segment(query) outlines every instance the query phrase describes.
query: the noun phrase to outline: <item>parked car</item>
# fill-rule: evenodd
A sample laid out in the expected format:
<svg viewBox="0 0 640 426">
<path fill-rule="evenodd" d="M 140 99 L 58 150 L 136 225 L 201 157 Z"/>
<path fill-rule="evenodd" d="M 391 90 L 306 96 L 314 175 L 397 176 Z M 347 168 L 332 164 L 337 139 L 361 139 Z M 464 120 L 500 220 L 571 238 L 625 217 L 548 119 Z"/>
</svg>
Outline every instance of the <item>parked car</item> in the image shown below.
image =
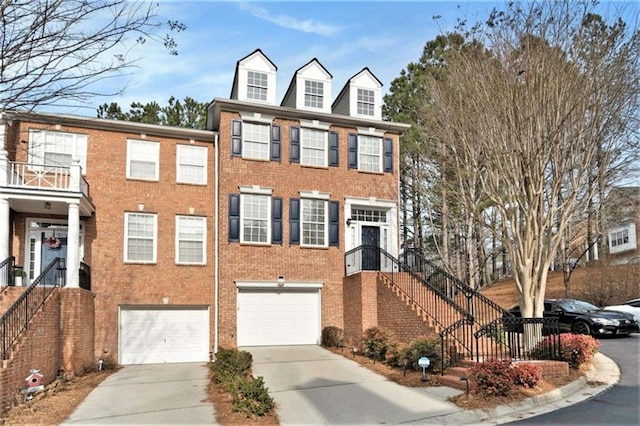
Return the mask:
<svg viewBox="0 0 640 426">
<path fill-rule="evenodd" d="M 604 307 L 603 309 L 608 310 L 612 310 L 629 313 L 633 314 L 637 322 L 640 324 L 640 299 L 633 299 L 628 301 L 627 301 L 620 305 L 613 305 Z"/>
<path fill-rule="evenodd" d="M 575 299 L 549 299 L 544 301 L 544 309 L 543 316 L 546 318 L 558 318 L 558 327 L 561 332 L 572 332 L 577 334 L 626 336 L 635 332 L 640 332 L 639 324 L 632 314 L 611 310 L 605 310 L 598 307 L 587 302 Z M 516 307 L 509 309 L 510 313 L 517 317 L 521 316 L 520 309 L 517 305 Z"/>
</svg>

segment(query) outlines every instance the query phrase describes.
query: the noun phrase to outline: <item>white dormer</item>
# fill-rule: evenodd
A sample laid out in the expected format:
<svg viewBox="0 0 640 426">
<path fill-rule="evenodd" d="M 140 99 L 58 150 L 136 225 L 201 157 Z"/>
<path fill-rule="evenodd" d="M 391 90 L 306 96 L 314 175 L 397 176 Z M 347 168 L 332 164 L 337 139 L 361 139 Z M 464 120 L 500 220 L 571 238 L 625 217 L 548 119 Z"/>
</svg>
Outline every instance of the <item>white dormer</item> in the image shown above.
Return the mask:
<svg viewBox="0 0 640 426">
<path fill-rule="evenodd" d="M 336 114 L 348 115 L 353 117 L 366 118 L 378 120 L 382 120 L 382 84 L 377 78 L 366 66 L 364 69 L 350 78 L 336 99 L 332 106 L 332 112 Z"/>
<path fill-rule="evenodd" d="M 285 106 L 299 109 L 331 113 L 332 76 L 316 58 L 315 58 L 296 71 L 282 102 L 281 106 Z"/>
<path fill-rule="evenodd" d="M 260 103 L 272 105 L 275 105 L 276 89 L 276 76 L 277 68 L 271 61 L 260 49 L 257 49 L 247 56 L 239 60 L 237 63 L 230 99 Z"/>
</svg>

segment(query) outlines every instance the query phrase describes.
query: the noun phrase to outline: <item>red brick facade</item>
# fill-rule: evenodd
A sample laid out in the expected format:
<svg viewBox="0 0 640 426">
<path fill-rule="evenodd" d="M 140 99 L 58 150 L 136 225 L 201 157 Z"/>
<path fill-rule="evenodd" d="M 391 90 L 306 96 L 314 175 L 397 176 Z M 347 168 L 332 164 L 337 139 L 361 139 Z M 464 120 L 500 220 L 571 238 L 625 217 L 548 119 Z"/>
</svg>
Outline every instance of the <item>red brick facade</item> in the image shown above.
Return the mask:
<svg viewBox="0 0 640 426">
<path fill-rule="evenodd" d="M 42 384 L 48 384 L 57 378 L 59 374 L 69 377 L 82 374 L 97 367 L 93 349 L 94 341 L 94 296 L 88 291 L 80 289 L 64 289 L 55 289 L 29 324 L 29 328 L 20 336 L 17 344 L 10 353 L 9 359 L 2 361 L 0 372 L 0 402 L 12 401 L 20 390 L 27 387 L 25 380 L 31 369 L 37 369 L 43 375 Z"/>
</svg>

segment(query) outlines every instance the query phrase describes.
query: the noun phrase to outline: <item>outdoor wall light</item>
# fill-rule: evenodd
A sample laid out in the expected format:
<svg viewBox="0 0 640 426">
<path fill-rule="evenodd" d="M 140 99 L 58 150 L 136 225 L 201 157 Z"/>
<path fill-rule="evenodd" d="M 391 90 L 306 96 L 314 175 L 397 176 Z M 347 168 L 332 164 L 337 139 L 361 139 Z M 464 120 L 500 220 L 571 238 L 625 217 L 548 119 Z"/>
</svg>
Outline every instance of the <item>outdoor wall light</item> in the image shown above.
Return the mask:
<svg viewBox="0 0 640 426">
<path fill-rule="evenodd" d="M 285 280 L 285 276 L 283 275 L 279 275 L 277 279 L 277 285 L 280 287 L 284 286 Z"/>
<path fill-rule="evenodd" d="M 350 226 L 353 220 L 352 218 L 348 218 L 346 221 L 347 226 Z"/>
</svg>

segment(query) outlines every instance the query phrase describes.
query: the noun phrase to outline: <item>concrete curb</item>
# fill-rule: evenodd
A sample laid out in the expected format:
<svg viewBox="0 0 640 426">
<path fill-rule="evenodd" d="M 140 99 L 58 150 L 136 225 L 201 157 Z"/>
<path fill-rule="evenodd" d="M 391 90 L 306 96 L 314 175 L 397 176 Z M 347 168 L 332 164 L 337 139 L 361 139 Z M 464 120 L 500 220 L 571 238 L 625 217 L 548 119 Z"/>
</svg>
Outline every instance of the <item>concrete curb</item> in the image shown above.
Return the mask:
<svg viewBox="0 0 640 426">
<path fill-rule="evenodd" d="M 620 371 L 616 363 L 601 353 L 597 353 L 594 357 L 591 367 L 584 376 L 562 387 L 541 395 L 536 396 L 511 404 L 504 404 L 488 410 L 477 409 L 458 412 L 433 418 L 443 425 L 454 424 L 458 425 L 467 424 L 499 424 L 519 420 L 553 411 L 588 399 L 604 391 L 620 381 Z"/>
</svg>

